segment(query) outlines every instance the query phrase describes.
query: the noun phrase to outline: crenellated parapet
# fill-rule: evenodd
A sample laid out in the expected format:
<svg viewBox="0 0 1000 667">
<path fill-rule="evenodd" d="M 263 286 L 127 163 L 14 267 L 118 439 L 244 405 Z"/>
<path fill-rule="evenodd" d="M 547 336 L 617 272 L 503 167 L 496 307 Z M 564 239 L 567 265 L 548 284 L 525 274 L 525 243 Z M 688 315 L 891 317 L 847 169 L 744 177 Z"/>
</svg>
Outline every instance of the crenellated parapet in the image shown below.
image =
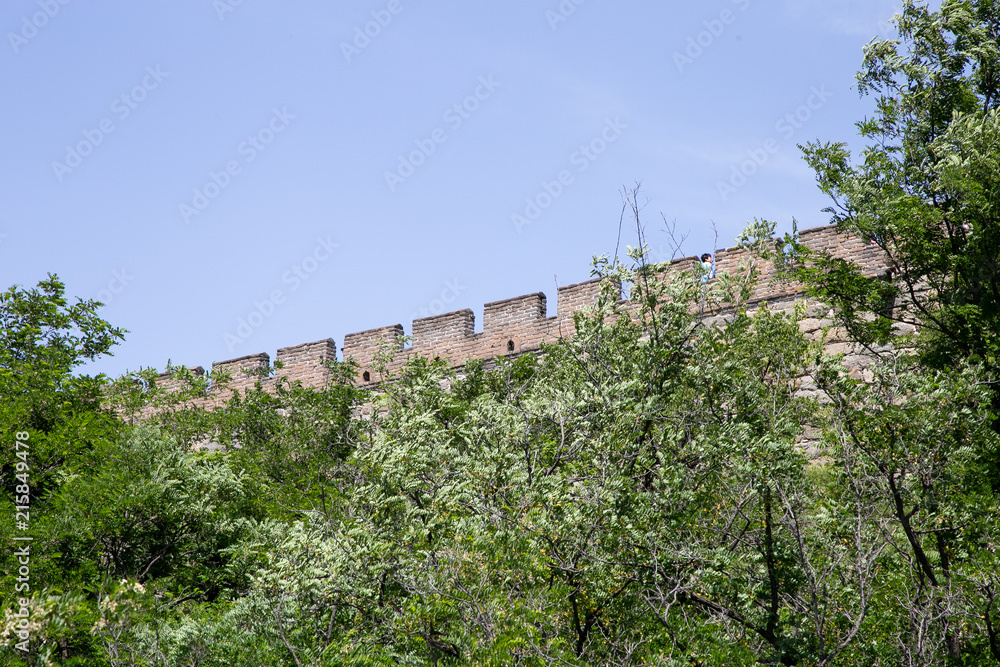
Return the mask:
<svg viewBox="0 0 1000 667">
<path fill-rule="evenodd" d="M 574 334 L 573 313 L 597 303 L 601 280 L 595 279 L 586 282 L 560 287 L 557 296 L 557 315 L 547 318 L 546 294 L 537 293 L 489 303 L 484 306 L 482 332 L 475 332 L 475 314 L 468 309 L 413 320 L 410 347 L 404 348 L 399 341 L 404 332 L 400 324 L 346 335 L 342 358 L 353 359 L 359 366 L 359 380 L 363 383 L 378 381 L 375 375 L 376 357 L 387 350 L 393 353 L 386 370 L 396 370 L 409 355 L 444 358 L 458 364 L 471 360 L 488 360 L 514 354 L 537 351 L 543 342 Z"/>
<path fill-rule="evenodd" d="M 406 347 L 401 341 L 405 329 L 399 324 L 346 334 L 340 360 L 354 359 L 358 366 L 358 383 L 364 385 L 378 382 L 376 368 L 381 354 L 386 370 L 397 371 L 411 355 L 446 359 L 458 367 L 470 360 L 488 360 L 538 351 L 541 343 L 575 335 L 573 314 L 597 303 L 601 288 L 600 278 L 557 288 L 556 316 L 547 317 L 546 295 L 540 292 L 484 304 L 482 331 L 476 332 L 474 312 L 468 309 L 417 319 L 412 322 L 410 346 Z M 282 366 L 270 378 L 261 372 L 269 367 L 270 358 L 265 352 L 214 363 L 212 372 L 224 371 L 230 376 L 229 391 L 247 389 L 262 380 L 266 387 L 278 376 L 308 386 L 322 386 L 329 380 L 331 372 L 326 364 L 338 359 L 335 343 L 331 338 L 279 349 L 275 360 Z M 878 250 L 861 239 L 840 234 L 831 225 L 802 231 L 799 239 L 811 248 L 828 251 L 835 256 L 850 260 L 864 267 L 873 275 L 886 272 Z M 802 287 L 793 283 L 777 281 L 774 266 L 758 261 L 760 281 L 752 300 L 792 302 L 802 294 Z M 734 247 L 717 251 L 715 258 L 717 272 L 735 273 L 750 257 L 744 249 Z M 666 271 L 690 269 L 698 260 L 695 256 L 674 260 Z M 226 399 L 228 391 L 206 397 L 205 404 L 211 404 Z M 164 374 L 160 379 L 169 389 L 174 380 Z"/>
</svg>

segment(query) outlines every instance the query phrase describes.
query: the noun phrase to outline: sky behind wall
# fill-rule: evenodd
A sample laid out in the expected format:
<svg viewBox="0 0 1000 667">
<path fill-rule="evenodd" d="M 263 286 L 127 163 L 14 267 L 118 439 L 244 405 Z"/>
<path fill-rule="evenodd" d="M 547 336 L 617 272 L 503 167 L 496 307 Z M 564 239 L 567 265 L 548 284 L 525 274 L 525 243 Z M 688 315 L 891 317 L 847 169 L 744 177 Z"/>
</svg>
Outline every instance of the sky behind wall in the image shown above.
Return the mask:
<svg viewBox="0 0 1000 667">
<path fill-rule="evenodd" d="M 876 36 L 887 37 L 900 0 L 507 1 L 433 0 L 170 0 L 5 0 L 0 7 L 4 129 L 0 154 L 0 284 L 33 286 L 50 271 L 65 281 L 69 295 L 104 300 L 103 317 L 131 332 L 114 355 L 86 368 L 112 375 L 171 362 L 193 366 L 331 337 L 341 346 L 346 333 L 398 323 L 409 331 L 411 318 L 471 307 L 481 329 L 482 303 L 543 290 L 554 315 L 556 286 L 587 280 L 593 255 L 614 251 L 624 188 L 641 181 L 647 237 L 656 260 L 671 258 L 662 216 L 684 234 L 686 255 L 700 252 L 726 246 L 754 216 L 776 220 L 780 231 L 827 224 L 826 201 L 795 144 L 817 139 L 857 142 L 854 123 L 872 109 L 853 87 L 864 44 Z"/>
</svg>

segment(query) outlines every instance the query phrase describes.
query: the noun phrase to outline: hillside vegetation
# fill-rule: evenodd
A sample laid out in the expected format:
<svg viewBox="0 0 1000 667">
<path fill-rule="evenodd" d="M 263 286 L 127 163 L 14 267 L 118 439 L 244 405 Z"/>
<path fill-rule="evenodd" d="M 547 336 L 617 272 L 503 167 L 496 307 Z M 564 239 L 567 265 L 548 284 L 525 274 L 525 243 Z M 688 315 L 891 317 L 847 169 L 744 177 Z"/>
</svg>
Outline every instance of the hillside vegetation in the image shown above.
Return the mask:
<svg viewBox="0 0 1000 667">
<path fill-rule="evenodd" d="M 596 308 L 576 315 L 576 336 L 543 346 L 542 353 L 466 365 L 460 375 L 444 360 L 415 358 L 374 391 L 358 388 L 351 362 L 333 363 L 331 383 L 318 389 L 278 382 L 276 390 L 246 389 L 215 410 L 192 409 L 186 399 L 205 393 L 205 379 L 174 368 L 188 388 L 167 396 L 148 370 L 112 380 L 75 375 L 80 363 L 111 351 L 126 335 L 99 317 L 97 302 L 69 301 L 58 277 L 0 293 L 0 470 L 5 506 L 0 516 L 3 665 L 174 666 L 739 666 L 1000 665 L 1000 223 L 1000 5 L 990 0 L 944 1 L 940 12 L 909 2 L 897 20 L 901 39 L 869 44 L 858 83 L 876 99 L 876 113 L 858 125 L 871 147 L 854 161 L 842 143 L 803 146 L 839 228 L 875 243 L 892 271 L 880 277 L 805 248 L 794 235 L 772 240 L 773 223 L 753 222 L 739 241 L 760 260 L 705 283 L 694 270 L 660 279 L 640 243 L 625 262 L 598 257 L 593 270 L 609 286 Z M 835 322 L 872 357 L 871 374 L 861 379 L 799 330 L 806 307 L 780 312 L 746 302 L 765 259 L 834 308 Z M 801 442 L 805 430 L 821 436 L 821 458 L 806 460 Z M 701 316 L 725 309 L 730 316 L 709 327 Z M 916 325 L 916 335 L 893 337 L 899 322 Z M 798 392 L 806 374 L 815 379 L 816 392 Z M 135 418 L 150 404 L 159 410 L 151 419 Z"/>
</svg>

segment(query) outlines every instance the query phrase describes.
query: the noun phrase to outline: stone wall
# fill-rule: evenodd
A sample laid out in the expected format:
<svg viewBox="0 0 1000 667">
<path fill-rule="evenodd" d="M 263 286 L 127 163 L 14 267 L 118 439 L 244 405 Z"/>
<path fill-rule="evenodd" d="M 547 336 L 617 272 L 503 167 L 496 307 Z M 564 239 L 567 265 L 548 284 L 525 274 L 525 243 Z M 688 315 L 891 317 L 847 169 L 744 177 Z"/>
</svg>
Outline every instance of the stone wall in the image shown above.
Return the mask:
<svg viewBox="0 0 1000 667">
<path fill-rule="evenodd" d="M 418 319 L 412 322 L 412 343 L 404 348 L 397 340 L 405 332 L 400 324 L 346 334 L 340 359 L 353 359 L 358 365 L 358 381 L 362 386 L 379 382 L 375 368 L 376 354 L 389 352 L 388 370 L 398 370 L 410 355 L 444 358 L 459 367 L 471 359 L 487 360 L 537 351 L 543 342 L 574 334 L 573 313 L 597 302 L 601 281 L 595 279 L 558 288 L 556 316 L 546 317 L 546 295 L 540 292 L 489 303 L 484 306 L 482 332 L 475 333 L 475 314 L 468 309 Z M 306 386 L 321 386 L 327 382 L 330 372 L 323 362 L 337 359 L 335 340 L 325 339 L 279 349 L 275 360 L 283 365 L 273 377 L 264 379 L 265 385 L 274 382 L 274 377 L 283 377 Z M 876 249 L 860 239 L 839 234 L 832 225 L 801 231 L 800 239 L 808 246 L 857 263 L 873 275 L 884 273 L 885 268 Z M 260 379 L 259 371 L 269 366 L 270 358 L 265 352 L 214 363 L 213 371 L 225 370 L 231 375 L 230 389 L 244 390 Z M 760 267 L 761 279 L 753 301 L 766 300 L 778 307 L 791 307 L 802 295 L 802 286 L 776 280 L 774 268 L 766 264 Z M 717 272 L 735 272 L 748 257 L 742 249 L 735 247 L 716 252 Z M 811 316 L 802 323 L 808 336 L 819 336 L 825 326 L 831 323 L 825 307 L 817 306 Z M 836 350 L 851 355 L 856 353 L 836 331 L 827 337 L 827 344 L 842 346 Z M 696 256 L 675 260 L 667 270 L 690 269 L 697 261 Z M 203 404 L 216 403 L 228 397 L 228 392 L 210 393 Z M 169 388 L 174 381 L 165 373 L 159 380 Z M 198 366 L 193 372 L 204 373 Z"/>
</svg>

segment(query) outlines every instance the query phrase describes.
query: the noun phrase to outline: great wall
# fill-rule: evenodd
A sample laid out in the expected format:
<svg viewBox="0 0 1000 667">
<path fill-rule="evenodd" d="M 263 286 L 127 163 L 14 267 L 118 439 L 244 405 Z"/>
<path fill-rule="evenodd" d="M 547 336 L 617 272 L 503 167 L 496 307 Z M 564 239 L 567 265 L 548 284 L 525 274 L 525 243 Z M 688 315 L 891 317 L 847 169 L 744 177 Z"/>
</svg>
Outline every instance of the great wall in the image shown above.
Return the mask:
<svg viewBox="0 0 1000 667">
<path fill-rule="evenodd" d="M 539 292 L 485 304 L 482 332 L 475 332 L 475 314 L 468 309 L 413 320 L 411 345 L 405 348 L 399 341 L 405 330 L 399 324 L 346 334 L 340 360 L 354 359 L 358 366 L 356 381 L 363 386 L 375 386 L 379 380 L 374 368 L 377 353 L 389 349 L 392 357 L 384 367 L 391 372 L 399 369 L 412 354 L 447 359 L 455 367 L 461 367 L 470 360 L 494 360 L 501 357 L 536 352 L 543 342 L 574 334 L 573 313 L 596 303 L 600 287 L 600 278 L 558 287 L 556 316 L 546 317 L 546 295 Z M 195 403 L 203 405 L 216 404 L 233 391 L 242 391 L 262 381 L 266 387 L 280 378 L 312 387 L 325 385 L 332 375 L 327 363 L 338 360 L 336 342 L 331 338 L 278 349 L 275 360 L 277 368 L 271 377 L 261 371 L 270 367 L 271 358 L 266 352 L 213 363 L 213 374 L 221 371 L 231 376 L 225 390 L 212 389 Z M 886 268 L 878 250 L 861 239 L 840 234 L 831 225 L 801 231 L 800 240 L 809 247 L 858 264 L 870 275 L 884 274 Z M 833 327 L 829 307 L 816 303 L 799 326 L 810 339 L 819 340 L 821 335 L 830 352 L 845 354 L 845 365 L 854 373 L 861 373 L 867 364 L 867 357 L 847 340 L 843 332 Z M 760 279 L 750 304 L 766 301 L 777 310 L 789 309 L 804 296 L 801 286 L 777 280 L 773 265 L 759 263 Z M 715 258 L 717 272 L 734 272 L 749 255 L 742 248 L 732 247 L 717 251 Z M 169 392 L 177 388 L 177 381 L 167 372 L 157 379 L 157 385 Z M 689 257 L 672 261 L 672 267 L 689 268 L 698 259 Z M 806 395 L 815 390 L 809 377 L 804 377 L 799 391 Z M 205 372 L 201 367 L 193 367 L 192 372 L 199 376 Z"/>
</svg>

